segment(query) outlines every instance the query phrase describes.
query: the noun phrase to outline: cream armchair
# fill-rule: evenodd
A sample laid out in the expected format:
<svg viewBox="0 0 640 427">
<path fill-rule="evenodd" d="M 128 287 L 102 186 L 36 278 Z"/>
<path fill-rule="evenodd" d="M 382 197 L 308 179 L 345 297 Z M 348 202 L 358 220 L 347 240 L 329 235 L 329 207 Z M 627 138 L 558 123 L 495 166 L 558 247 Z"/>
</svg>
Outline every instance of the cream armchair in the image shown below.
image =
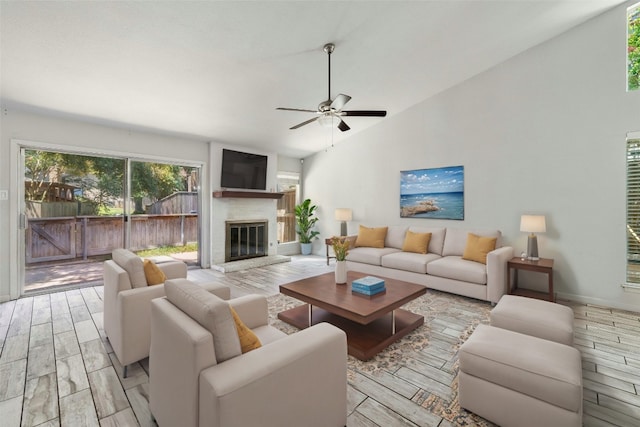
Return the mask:
<svg viewBox="0 0 640 427">
<path fill-rule="evenodd" d="M 346 399 L 347 385 L 346 372 L 347 350 L 345 332 L 329 324 L 322 323 L 289 336 L 268 325 L 267 299 L 263 296 L 249 295 L 228 301 L 243 323 L 257 335 L 262 344 L 260 348 L 233 356 L 227 351 L 223 351 L 227 360 L 219 361 L 220 347 L 230 345 L 220 330 L 215 328 L 215 336 L 210 331 L 213 327 L 210 318 L 219 308 L 197 289 L 174 285 L 173 281 L 166 281 L 167 297 L 153 300 L 151 304 L 151 341 L 149 383 L 149 409 L 160 427 L 179 425 L 185 427 L 209 426 L 214 427 L 251 426 L 272 427 L 293 426 L 318 427 L 345 426 L 347 413 Z M 232 322 L 233 332 L 237 341 L 237 332 Z"/>
<path fill-rule="evenodd" d="M 123 368 L 123 377 L 127 377 L 127 365 L 148 357 L 150 345 L 150 303 L 152 299 L 162 297 L 165 293 L 163 284 L 148 286 L 144 272 L 143 260 L 131 251 L 124 249 L 115 249 L 112 253 L 112 260 L 105 261 L 103 267 L 104 289 L 104 309 L 103 316 L 104 330 L 115 353 Z M 169 280 L 181 278 L 186 282 L 187 272 L 187 265 L 180 261 L 170 261 L 157 264 Z M 230 288 L 215 284 L 201 285 L 224 300 L 230 298 Z"/>
</svg>

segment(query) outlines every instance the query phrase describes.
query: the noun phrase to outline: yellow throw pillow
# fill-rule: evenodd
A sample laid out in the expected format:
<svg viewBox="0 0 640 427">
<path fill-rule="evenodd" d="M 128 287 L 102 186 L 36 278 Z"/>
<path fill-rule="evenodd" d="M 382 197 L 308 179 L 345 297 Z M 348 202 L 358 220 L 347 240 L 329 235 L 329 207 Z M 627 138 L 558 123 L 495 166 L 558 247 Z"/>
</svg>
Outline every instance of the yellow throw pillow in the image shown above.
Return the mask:
<svg viewBox="0 0 640 427">
<path fill-rule="evenodd" d="M 468 235 L 465 249 L 463 253 L 463 259 L 486 264 L 487 254 L 495 249 L 497 240 L 497 238 L 485 237 L 478 236 L 472 233 L 468 233 Z"/>
<path fill-rule="evenodd" d="M 241 350 L 243 354 L 250 351 L 261 347 L 261 343 L 259 339 L 242 321 L 235 310 L 230 305 L 231 312 L 233 316 L 238 334 L 239 340 L 240 340 Z"/>
<path fill-rule="evenodd" d="M 365 247 L 384 248 L 384 245 L 388 227 L 371 228 L 360 225 L 359 232 L 357 237 L 355 247 Z"/>
<path fill-rule="evenodd" d="M 430 233 L 416 233 L 408 230 L 406 233 L 405 238 L 403 245 L 402 250 L 406 252 L 410 252 L 422 254 L 426 254 L 428 251 L 428 247 L 432 234 Z"/>
<path fill-rule="evenodd" d="M 146 279 L 148 285 L 156 285 L 164 283 L 166 280 L 166 275 L 155 263 L 150 260 L 146 259 L 143 266 Z"/>
</svg>

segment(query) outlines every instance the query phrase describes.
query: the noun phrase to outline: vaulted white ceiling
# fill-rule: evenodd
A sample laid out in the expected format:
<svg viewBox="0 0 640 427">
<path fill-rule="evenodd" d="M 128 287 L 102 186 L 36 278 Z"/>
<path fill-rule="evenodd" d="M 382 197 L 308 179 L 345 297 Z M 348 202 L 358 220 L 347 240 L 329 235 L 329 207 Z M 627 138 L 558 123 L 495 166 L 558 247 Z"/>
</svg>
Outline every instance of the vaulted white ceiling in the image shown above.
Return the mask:
<svg viewBox="0 0 640 427">
<path fill-rule="evenodd" d="M 311 109 L 327 98 L 327 58 L 322 49 L 327 41 L 337 44 L 332 59 L 332 98 L 341 92 L 353 97 L 345 109 L 386 109 L 390 117 L 517 54 L 555 36 L 619 4 L 625 0 L 550 0 L 448 1 L 214 1 L 31 2 L 3 1 L 0 5 L 0 96 L 3 107 L 55 114 L 93 122 L 252 147 L 300 158 L 327 147 L 332 131 L 313 123 L 294 131 L 287 128 L 314 116 L 310 113 L 275 111 L 278 106 Z M 334 131 L 334 143 L 386 119 L 348 117 L 349 132 Z"/>
</svg>

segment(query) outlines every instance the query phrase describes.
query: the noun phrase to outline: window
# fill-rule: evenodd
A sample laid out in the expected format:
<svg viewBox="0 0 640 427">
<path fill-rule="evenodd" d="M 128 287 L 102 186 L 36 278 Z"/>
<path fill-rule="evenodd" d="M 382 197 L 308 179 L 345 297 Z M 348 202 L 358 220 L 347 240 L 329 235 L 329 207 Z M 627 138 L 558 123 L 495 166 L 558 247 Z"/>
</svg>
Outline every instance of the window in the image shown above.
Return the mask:
<svg viewBox="0 0 640 427">
<path fill-rule="evenodd" d="M 298 202 L 299 174 L 294 172 L 278 172 L 277 179 L 278 191 L 284 193 L 284 196 L 278 200 L 277 209 L 278 243 L 296 242 L 295 213 L 295 206 Z"/>
<path fill-rule="evenodd" d="M 627 273 L 626 282 L 630 284 L 640 284 L 640 132 L 628 134 L 627 143 Z"/>
<path fill-rule="evenodd" d="M 627 9 L 627 74 L 628 90 L 638 90 L 640 86 L 640 3 L 638 3 Z"/>
</svg>

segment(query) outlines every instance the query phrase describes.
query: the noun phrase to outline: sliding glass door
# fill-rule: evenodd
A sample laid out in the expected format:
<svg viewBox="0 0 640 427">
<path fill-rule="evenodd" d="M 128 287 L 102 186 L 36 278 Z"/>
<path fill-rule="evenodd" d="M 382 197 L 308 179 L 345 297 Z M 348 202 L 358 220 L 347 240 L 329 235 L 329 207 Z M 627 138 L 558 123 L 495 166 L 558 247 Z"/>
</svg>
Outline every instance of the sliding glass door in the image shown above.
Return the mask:
<svg viewBox="0 0 640 427">
<path fill-rule="evenodd" d="M 130 161 L 130 208 L 127 247 L 143 255 L 156 256 L 168 256 L 185 261 L 188 265 L 200 265 L 199 246 L 199 206 L 200 168 L 173 164 L 136 161 Z"/>
<path fill-rule="evenodd" d="M 146 161 L 121 157 L 100 156 L 22 148 L 24 179 L 24 200 L 21 206 L 21 226 L 24 230 L 23 292 L 64 285 L 98 284 L 102 282 L 102 261 L 109 258 L 112 250 L 121 247 L 129 248 L 143 256 L 154 256 L 158 259 L 180 259 L 192 265 L 200 265 L 199 244 L 199 185 L 200 167 Z"/>
</svg>

